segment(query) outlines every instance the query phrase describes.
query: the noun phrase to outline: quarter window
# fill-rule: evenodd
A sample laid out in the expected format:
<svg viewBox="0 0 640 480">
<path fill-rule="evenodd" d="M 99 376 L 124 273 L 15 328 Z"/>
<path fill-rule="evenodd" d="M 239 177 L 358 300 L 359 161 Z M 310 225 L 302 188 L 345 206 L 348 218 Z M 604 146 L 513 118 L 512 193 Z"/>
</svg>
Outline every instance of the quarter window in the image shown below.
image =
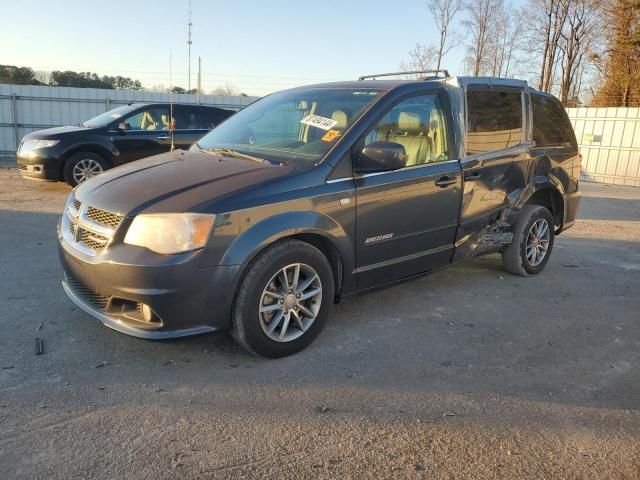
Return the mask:
<svg viewBox="0 0 640 480">
<path fill-rule="evenodd" d="M 576 141 L 572 126 L 564 109 L 558 101 L 553 98 L 536 95 L 532 95 L 533 115 L 533 138 L 536 146 L 576 146 Z"/>
<path fill-rule="evenodd" d="M 466 155 L 472 155 L 501 150 L 520 144 L 522 135 L 522 104 L 520 91 L 470 90 L 467 96 L 467 117 L 468 121 Z"/>
<path fill-rule="evenodd" d="M 375 142 L 384 141 L 397 143 L 404 146 L 407 156 L 406 166 L 412 166 L 448 160 L 447 140 L 445 118 L 439 99 L 437 95 L 424 95 L 404 100 L 393 107 L 387 113 L 370 132 L 365 139 L 365 145 Z"/>
</svg>

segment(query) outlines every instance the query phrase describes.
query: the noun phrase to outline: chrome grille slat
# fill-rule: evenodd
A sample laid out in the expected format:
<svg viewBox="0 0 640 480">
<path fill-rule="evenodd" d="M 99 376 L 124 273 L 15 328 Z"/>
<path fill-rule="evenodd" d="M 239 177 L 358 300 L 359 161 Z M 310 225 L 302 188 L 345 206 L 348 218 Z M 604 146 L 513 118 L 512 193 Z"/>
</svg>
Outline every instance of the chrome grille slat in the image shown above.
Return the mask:
<svg viewBox="0 0 640 480">
<path fill-rule="evenodd" d="M 97 223 L 110 228 L 115 229 L 117 228 L 122 220 L 122 216 L 118 214 L 109 212 L 89 206 L 87 210 L 87 218 Z"/>
<path fill-rule="evenodd" d="M 99 253 L 107 247 L 124 217 L 119 214 L 106 211 L 84 204 L 74 198 L 73 200 L 68 203 L 63 219 L 63 226 L 62 233 L 64 238 L 73 246 L 87 255 L 94 256 Z"/>
</svg>

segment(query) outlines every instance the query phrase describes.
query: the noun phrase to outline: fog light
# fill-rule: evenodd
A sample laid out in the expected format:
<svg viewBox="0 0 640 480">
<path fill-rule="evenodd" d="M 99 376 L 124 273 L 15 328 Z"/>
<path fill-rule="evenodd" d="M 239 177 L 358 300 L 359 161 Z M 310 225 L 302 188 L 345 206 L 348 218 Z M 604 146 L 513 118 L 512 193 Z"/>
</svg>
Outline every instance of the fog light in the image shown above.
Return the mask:
<svg viewBox="0 0 640 480">
<path fill-rule="evenodd" d="M 143 317 L 143 319 L 147 322 L 151 322 L 153 319 L 153 313 L 151 309 L 148 305 L 144 304 L 141 304 L 141 313 Z"/>
</svg>

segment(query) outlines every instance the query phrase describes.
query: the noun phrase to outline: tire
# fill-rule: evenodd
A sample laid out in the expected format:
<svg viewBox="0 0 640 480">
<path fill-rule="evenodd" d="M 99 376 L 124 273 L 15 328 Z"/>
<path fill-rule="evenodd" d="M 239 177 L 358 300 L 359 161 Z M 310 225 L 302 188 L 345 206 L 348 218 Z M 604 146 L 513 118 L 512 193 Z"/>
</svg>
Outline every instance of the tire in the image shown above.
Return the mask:
<svg viewBox="0 0 640 480">
<path fill-rule="evenodd" d="M 531 204 L 523 207 L 513 232 L 513 241 L 502 253 L 502 259 L 504 267 L 508 272 L 522 276 L 528 276 L 540 273 L 546 265 L 551 255 L 553 247 L 555 234 L 553 218 L 551 212 L 543 206 Z M 547 232 L 536 242 L 535 237 L 539 227 L 546 224 Z M 546 248 L 543 257 L 538 257 L 546 244 Z M 538 225 L 534 232 L 534 225 Z M 542 240 L 546 237 L 546 243 Z"/>
<path fill-rule="evenodd" d="M 232 313 L 231 333 L 235 341 L 246 350 L 254 355 L 272 358 L 284 357 L 299 352 L 313 342 L 326 323 L 334 297 L 334 280 L 331 267 L 323 253 L 312 245 L 296 240 L 285 240 L 275 244 L 260 254 L 248 267 L 238 289 Z M 288 290 L 286 296 L 282 271 L 286 269 L 287 285 L 294 286 L 296 268 L 298 264 L 298 289 Z M 315 314 L 314 319 L 306 313 Z M 319 286 L 320 292 L 315 292 Z"/>
<path fill-rule="evenodd" d="M 102 156 L 92 152 L 77 152 L 66 160 L 63 171 L 64 179 L 70 186 L 74 187 L 83 181 L 102 172 L 109 168 L 108 164 Z M 84 179 L 80 174 L 81 170 L 85 172 Z"/>
</svg>

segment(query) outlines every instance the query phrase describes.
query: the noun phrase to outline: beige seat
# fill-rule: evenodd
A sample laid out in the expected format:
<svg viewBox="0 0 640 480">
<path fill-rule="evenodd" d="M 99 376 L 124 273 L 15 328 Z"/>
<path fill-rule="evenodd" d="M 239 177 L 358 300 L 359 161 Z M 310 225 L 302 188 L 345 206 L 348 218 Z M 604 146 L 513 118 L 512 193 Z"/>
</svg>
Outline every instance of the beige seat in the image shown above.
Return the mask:
<svg viewBox="0 0 640 480">
<path fill-rule="evenodd" d="M 427 136 L 426 127 L 426 121 L 422 117 L 421 112 L 413 111 L 403 111 L 398 114 L 397 129 L 389 135 L 388 140 L 403 145 L 407 155 L 407 161 L 406 166 L 412 166 L 425 163 L 427 157 L 430 153 L 432 146 L 432 140 Z"/>
<path fill-rule="evenodd" d="M 336 129 L 342 130 L 346 129 L 348 122 L 348 117 L 346 113 L 342 110 L 335 110 L 332 114 L 332 119 L 337 122 L 333 128 Z"/>
</svg>

